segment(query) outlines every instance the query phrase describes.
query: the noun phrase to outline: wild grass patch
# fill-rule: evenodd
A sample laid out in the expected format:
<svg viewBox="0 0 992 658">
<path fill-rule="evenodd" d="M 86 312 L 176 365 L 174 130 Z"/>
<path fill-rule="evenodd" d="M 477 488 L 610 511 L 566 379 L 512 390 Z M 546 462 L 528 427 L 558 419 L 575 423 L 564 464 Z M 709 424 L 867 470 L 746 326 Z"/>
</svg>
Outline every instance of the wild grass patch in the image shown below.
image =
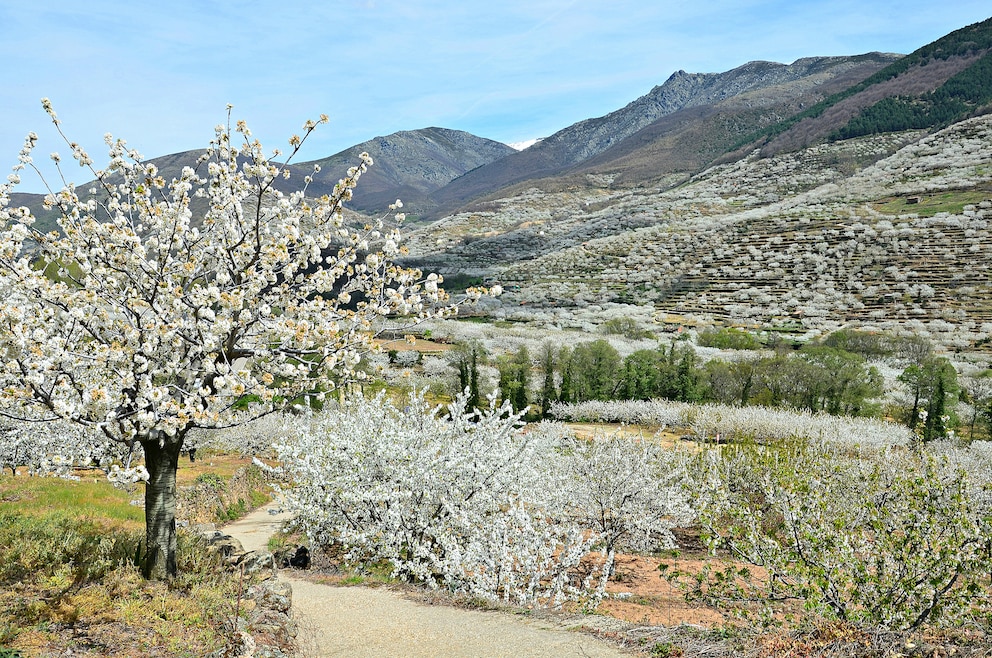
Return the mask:
<svg viewBox="0 0 992 658">
<path fill-rule="evenodd" d="M 905 196 L 894 197 L 880 200 L 873 204 L 876 210 L 882 213 L 896 216 L 911 213 L 924 217 L 931 217 L 939 213 L 944 212 L 951 214 L 961 214 L 967 205 L 976 205 L 990 197 L 992 191 L 985 189 L 970 189 L 966 190 L 949 190 L 914 197 L 920 200 L 916 203 L 910 203 L 909 198 Z"/>
<path fill-rule="evenodd" d="M 228 646 L 239 595 L 251 584 L 225 569 L 217 555 L 208 555 L 200 537 L 180 530 L 178 544 L 179 576 L 168 583 L 145 581 L 138 566 L 143 550 L 144 510 L 130 501 L 144 497 L 140 486 L 128 491 L 115 488 L 99 474 L 76 481 L 40 477 L 0 476 L 0 658 L 64 654 L 71 649 L 72 655 L 133 657 L 155 655 L 201 657 Z M 204 459 L 186 467 L 187 481 L 210 481 L 225 490 L 232 474 L 247 461 L 239 457 L 208 453 Z M 265 494 L 252 488 L 235 507 L 242 513 L 268 500 Z M 251 611 L 252 602 L 240 602 L 241 617 Z M 233 510 L 227 509 L 224 518 L 231 518 Z"/>
<path fill-rule="evenodd" d="M 135 560 L 140 554 L 141 532 L 102 521 L 72 517 L 64 511 L 35 516 L 5 511 L 0 514 L 0 647 L 9 651 L 20 650 L 26 655 L 62 654 L 67 648 L 84 655 L 143 656 L 147 655 L 202 656 L 225 646 L 234 615 L 234 603 L 244 586 L 237 575 L 224 570 L 217 556 L 207 555 L 201 541 L 193 535 L 181 534 L 179 543 L 180 577 L 168 583 L 144 581 Z M 242 612 L 249 609 L 251 604 L 241 603 Z"/>
</svg>

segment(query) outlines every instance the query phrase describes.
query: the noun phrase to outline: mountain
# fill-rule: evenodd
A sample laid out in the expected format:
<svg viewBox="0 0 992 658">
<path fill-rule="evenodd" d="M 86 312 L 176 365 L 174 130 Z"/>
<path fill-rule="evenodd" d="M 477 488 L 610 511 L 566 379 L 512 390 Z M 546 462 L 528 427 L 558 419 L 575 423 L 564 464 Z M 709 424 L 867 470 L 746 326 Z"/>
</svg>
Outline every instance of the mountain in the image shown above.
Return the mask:
<svg viewBox="0 0 992 658">
<path fill-rule="evenodd" d="M 632 177 L 641 180 L 676 170 L 696 171 L 748 134 L 791 115 L 803 107 L 815 103 L 828 94 L 846 88 L 891 63 L 900 56 L 874 53 L 856 57 L 818 57 L 801 59 L 789 65 L 767 62 L 752 62 L 723 73 L 697 73 L 675 72 L 667 81 L 621 109 L 599 118 L 586 120 L 569 126 L 527 149 L 467 173 L 431 195 L 439 207 L 434 216 L 511 185 L 561 175 L 586 162 L 604 165 L 614 159 L 625 161 L 612 168 L 627 171 L 632 162 L 640 171 Z M 667 140 L 668 145 L 660 148 L 670 156 L 630 157 L 633 152 Z"/>
<path fill-rule="evenodd" d="M 980 111 L 992 101 L 992 18 L 955 31 L 919 49 L 870 76 L 858 84 L 830 96 L 801 112 L 768 128 L 752 138 L 763 139 L 762 152 L 767 155 L 798 148 L 828 139 L 839 139 L 911 129 L 938 129 Z"/>
<path fill-rule="evenodd" d="M 322 171 L 314 176 L 315 182 L 332 185 L 345 175 L 347 168 L 358 162 L 358 154 L 364 151 L 371 155 L 375 163 L 363 177 L 349 207 L 374 214 L 383 212 L 398 198 L 402 200 L 409 214 L 423 212 L 431 203 L 430 194 L 466 173 L 517 152 L 513 147 L 461 131 L 433 127 L 412 131 L 404 131 L 366 141 L 327 158 L 298 164 L 301 169 L 312 170 L 314 164 L 320 165 Z"/>
<path fill-rule="evenodd" d="M 810 57 L 788 65 L 755 61 L 721 74 L 691 74 L 679 70 L 662 85 L 618 111 L 572 125 L 528 149 L 470 172 L 434 193 L 435 217 L 518 192 L 534 185 L 549 190 L 584 184 L 589 180 L 608 181 L 612 185 L 677 184 L 712 163 L 737 160 L 759 145 L 765 157 L 831 140 L 911 129 L 935 130 L 985 110 L 992 98 L 992 23 L 990 19 L 955 31 L 905 56 L 873 53 L 851 57 Z"/>
<path fill-rule="evenodd" d="M 438 128 L 399 132 L 367 141 L 323 159 L 288 165 L 292 176 L 275 180 L 274 186 L 284 192 L 291 192 L 299 189 L 305 176 L 311 175 L 313 179 L 307 193 L 314 197 L 332 193 L 335 184 L 346 175 L 347 169 L 359 162 L 359 154 L 364 151 L 371 155 L 376 164 L 363 176 L 348 209 L 381 215 L 397 198 L 402 199 L 408 213 L 418 213 L 427 202 L 428 194 L 468 171 L 515 152 L 512 147 L 461 131 Z M 149 159 L 158 169 L 161 176 L 167 180 L 179 177 L 184 166 L 194 166 L 203 150 L 191 150 Z M 55 211 L 45 209 L 42 204 L 44 196 L 39 194 L 15 193 L 12 197 L 13 204 L 30 207 L 37 220 L 36 227 L 45 232 L 57 228 Z M 95 186 L 92 181 L 77 186 L 83 199 L 89 198 L 89 190 Z M 194 212 L 206 210 L 198 200 L 193 200 Z M 321 166 L 321 172 L 314 174 L 314 164 Z"/>
</svg>

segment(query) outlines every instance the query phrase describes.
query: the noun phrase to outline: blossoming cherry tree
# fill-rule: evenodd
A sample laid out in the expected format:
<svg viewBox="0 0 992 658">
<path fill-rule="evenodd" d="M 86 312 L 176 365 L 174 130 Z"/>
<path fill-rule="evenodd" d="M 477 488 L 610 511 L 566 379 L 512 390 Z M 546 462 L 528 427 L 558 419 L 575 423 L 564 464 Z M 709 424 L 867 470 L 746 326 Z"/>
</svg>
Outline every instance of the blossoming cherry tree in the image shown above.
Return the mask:
<svg viewBox="0 0 992 658">
<path fill-rule="evenodd" d="M 25 167 L 31 167 L 36 135 L 29 135 L 8 183 L 0 187 L 0 355 L 0 382 L 6 409 L 23 409 L 26 417 L 69 420 L 86 428 L 93 441 L 118 443 L 124 455 L 141 447 L 147 473 L 127 468 L 132 478 L 147 478 L 145 500 L 147 551 L 143 571 L 147 578 L 162 579 L 176 575 L 176 469 L 185 437 L 193 428 L 222 428 L 276 411 L 312 395 L 319 398 L 354 375 L 362 354 L 372 350 L 377 320 L 395 314 L 417 319 L 443 310 L 447 298 L 434 277 L 396 266 L 391 260 L 399 251 L 399 232 L 376 221 L 355 225 L 345 220 L 343 205 L 372 160 L 366 153 L 328 195 L 307 196 L 312 176 L 306 176 L 297 192 L 281 193 L 274 184 L 290 170 L 267 154 L 244 123 L 227 121 L 195 163 L 170 182 L 123 141 L 106 136 L 111 161 L 98 171 L 84 149 L 66 139 L 75 160 L 94 174 L 94 188 L 86 195 L 71 184 L 46 196 L 45 206 L 57 212 L 59 231 L 42 233 L 28 208 L 10 207 L 11 193 Z M 318 124 L 308 120 L 283 163 L 289 162 Z M 44 105 L 57 128 L 60 121 L 46 99 Z"/>
</svg>

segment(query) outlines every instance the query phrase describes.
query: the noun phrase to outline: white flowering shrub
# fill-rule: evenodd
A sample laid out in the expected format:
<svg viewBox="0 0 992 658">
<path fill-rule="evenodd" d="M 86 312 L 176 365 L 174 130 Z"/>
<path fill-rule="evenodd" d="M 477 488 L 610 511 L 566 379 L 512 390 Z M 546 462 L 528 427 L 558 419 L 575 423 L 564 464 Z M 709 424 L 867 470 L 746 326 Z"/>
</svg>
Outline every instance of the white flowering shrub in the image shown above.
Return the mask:
<svg viewBox="0 0 992 658">
<path fill-rule="evenodd" d="M 292 484 L 284 491 L 286 507 L 295 512 L 295 523 L 316 547 L 340 542 L 354 563 L 388 561 L 397 577 L 426 585 L 519 603 L 557 604 L 583 594 L 576 568 L 598 536 L 576 524 L 558 519 L 549 505 L 547 465 L 555 463 L 557 441 L 540 431 L 520 432 L 519 415 L 511 414 L 508 406 L 490 408 L 477 414 L 466 412 L 464 395 L 446 409 L 429 407 L 420 394 L 399 409 L 384 398 L 351 400 L 344 408 L 296 421 L 286 437 L 275 445 L 284 478 Z"/>
<path fill-rule="evenodd" d="M 191 429 L 223 428 L 316 397 L 363 373 L 354 371 L 363 353 L 373 351 L 377 320 L 390 315 L 424 318 L 447 299 L 434 280 L 391 263 L 399 251 L 400 233 L 375 220 L 355 227 L 345 222 L 343 206 L 372 160 L 365 154 L 328 196 L 307 198 L 308 175 L 295 193 L 280 193 L 274 182 L 290 172 L 272 158 L 290 161 L 317 123 L 307 120 L 303 135 L 290 138 L 291 153 L 267 152 L 243 122 L 219 127 L 204 153 L 170 182 L 123 141 L 107 135 L 110 163 L 98 171 L 89 155 L 66 138 L 74 159 L 93 174 L 95 191 L 85 199 L 73 184 L 46 196 L 45 205 L 57 213 L 60 232 L 39 233 L 28 209 L 9 206 L 21 170 L 31 166 L 36 135 L 29 135 L 9 183 L 0 186 L 0 337 L 0 394 L 14 405 L 32 405 L 38 417 L 76 422 L 103 440 L 142 449 L 148 476 L 145 494 L 147 557 L 143 572 L 150 578 L 175 576 L 175 475 L 177 458 Z M 58 127 L 58 117 L 46 99 L 45 108 Z"/>
<path fill-rule="evenodd" d="M 559 469 L 563 475 L 563 482 L 556 488 L 560 497 L 555 505 L 562 515 L 571 519 L 580 526 L 595 532 L 598 538 L 596 545 L 605 556 L 600 594 L 613 570 L 617 550 L 637 552 L 677 548 L 672 528 L 689 526 L 695 516 L 681 488 L 687 473 L 683 468 L 684 455 L 647 441 L 635 441 L 621 436 L 595 437 L 592 441 L 574 441 L 572 446 L 560 459 Z"/>
<path fill-rule="evenodd" d="M 415 350 L 404 350 L 396 353 L 395 360 L 396 365 L 403 368 L 411 368 L 417 365 L 420 361 L 422 357 L 421 353 Z"/>
</svg>

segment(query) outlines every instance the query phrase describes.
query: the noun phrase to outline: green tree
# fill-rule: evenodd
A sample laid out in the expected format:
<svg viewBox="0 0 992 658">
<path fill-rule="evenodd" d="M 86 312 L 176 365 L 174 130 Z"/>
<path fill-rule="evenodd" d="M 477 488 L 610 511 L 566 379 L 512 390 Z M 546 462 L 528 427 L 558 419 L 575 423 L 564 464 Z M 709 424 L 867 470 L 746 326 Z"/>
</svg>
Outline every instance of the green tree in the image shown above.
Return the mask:
<svg viewBox="0 0 992 658">
<path fill-rule="evenodd" d="M 816 411 L 822 410 L 832 414 L 861 415 L 867 400 L 881 396 L 883 392 L 881 376 L 875 368 L 867 366 L 863 357 L 840 349 L 822 346 L 806 347 L 796 358 L 802 361 L 806 372 L 805 378 L 807 385 L 803 407 Z"/>
<path fill-rule="evenodd" d="M 517 386 L 513 397 L 512 404 L 515 411 L 521 411 L 528 407 L 530 394 L 529 393 L 531 363 L 529 353 L 526 346 L 522 345 L 518 351 L 514 358 L 514 364 L 516 368 L 516 378 Z"/>
<path fill-rule="evenodd" d="M 668 349 L 642 350 L 637 351 L 625 358 L 619 376 L 615 397 L 622 399 L 643 400 L 658 398 L 680 401 L 698 401 L 702 399 L 702 388 L 694 350 L 691 345 L 672 343 Z"/>
<path fill-rule="evenodd" d="M 753 383 L 754 387 L 754 392 L 751 399 L 754 403 L 767 406 L 780 406 L 790 399 L 796 387 L 795 383 L 802 379 L 797 374 L 792 361 L 786 353 L 779 353 L 774 356 L 761 359 L 755 362 Z"/>
<path fill-rule="evenodd" d="M 485 364 L 487 360 L 487 355 L 483 346 L 477 341 L 473 341 L 454 351 L 454 365 L 458 374 L 458 392 L 468 391 L 468 399 L 466 405 L 468 409 L 478 409 L 483 407 L 483 400 L 480 386 L 479 371 L 480 366 Z"/>
<path fill-rule="evenodd" d="M 704 398 L 727 404 L 738 404 L 744 407 L 751 402 L 751 397 L 756 383 L 758 359 L 728 362 L 718 359 L 714 359 L 707 362 L 704 366 L 704 374 L 706 381 L 706 390 Z"/>
<path fill-rule="evenodd" d="M 672 400 L 688 402 L 699 402 L 702 398 L 702 388 L 700 382 L 700 376 L 697 366 L 695 352 L 691 345 L 685 344 L 678 347 L 673 343 L 670 348 L 668 355 L 668 367 L 671 374 L 667 379 L 667 386 L 662 396 Z"/>
<path fill-rule="evenodd" d="M 972 409 L 971 415 L 968 421 L 969 429 L 969 440 L 974 440 L 979 420 L 987 422 L 992 418 L 989 413 L 992 409 L 992 370 L 987 369 L 969 378 L 962 383 L 962 388 Z M 992 437 L 992 432 L 986 427 L 987 434 Z"/>
<path fill-rule="evenodd" d="M 559 353 L 559 368 L 561 375 L 561 383 L 559 391 L 558 400 L 564 403 L 569 403 L 574 402 L 572 385 L 573 375 L 573 369 L 572 350 L 568 347 L 562 347 Z"/>
<path fill-rule="evenodd" d="M 606 400 L 613 399 L 621 365 L 621 359 L 615 348 L 607 340 L 601 339 L 579 344 L 572 351 L 569 363 L 571 378 L 571 401 Z"/>
<path fill-rule="evenodd" d="M 822 345 L 861 355 L 864 359 L 890 356 L 898 345 L 892 336 L 884 333 L 851 329 L 841 329 L 830 334 L 823 339 Z"/>
<path fill-rule="evenodd" d="M 733 327 L 727 327 L 719 329 L 707 329 L 700 332 L 697 337 L 697 344 L 701 346 L 738 350 L 756 350 L 762 347 L 761 342 L 752 333 Z"/>
<path fill-rule="evenodd" d="M 541 352 L 541 360 L 543 372 L 543 382 L 540 401 L 542 417 L 547 419 L 550 414 L 550 408 L 553 402 L 559 398 L 555 386 L 556 351 L 554 345 L 550 342 L 545 342 L 542 347 Z"/>
<path fill-rule="evenodd" d="M 512 357 L 504 357 L 500 359 L 498 364 L 499 374 L 499 388 L 502 401 L 509 401 L 514 411 L 519 412 L 528 407 L 529 399 L 530 372 L 531 366 L 529 352 L 525 346 L 521 346 Z"/>
<path fill-rule="evenodd" d="M 648 400 L 658 397 L 662 388 L 662 379 L 665 368 L 664 355 L 657 350 L 638 350 L 624 359 L 620 376 L 621 378 L 616 397 L 629 400 Z"/>
<path fill-rule="evenodd" d="M 931 356 L 908 366 L 897 378 L 907 386 L 911 402 L 905 418 L 907 425 L 920 433 L 921 438 L 924 442 L 947 437 L 948 430 L 955 426 L 957 421 L 953 409 L 960 390 L 957 380 L 957 372 L 947 358 Z"/>
<path fill-rule="evenodd" d="M 640 326 L 634 319 L 627 317 L 611 318 L 601 326 L 601 331 L 607 334 L 622 335 L 628 338 L 636 340 L 650 337 L 651 333 Z"/>
</svg>

